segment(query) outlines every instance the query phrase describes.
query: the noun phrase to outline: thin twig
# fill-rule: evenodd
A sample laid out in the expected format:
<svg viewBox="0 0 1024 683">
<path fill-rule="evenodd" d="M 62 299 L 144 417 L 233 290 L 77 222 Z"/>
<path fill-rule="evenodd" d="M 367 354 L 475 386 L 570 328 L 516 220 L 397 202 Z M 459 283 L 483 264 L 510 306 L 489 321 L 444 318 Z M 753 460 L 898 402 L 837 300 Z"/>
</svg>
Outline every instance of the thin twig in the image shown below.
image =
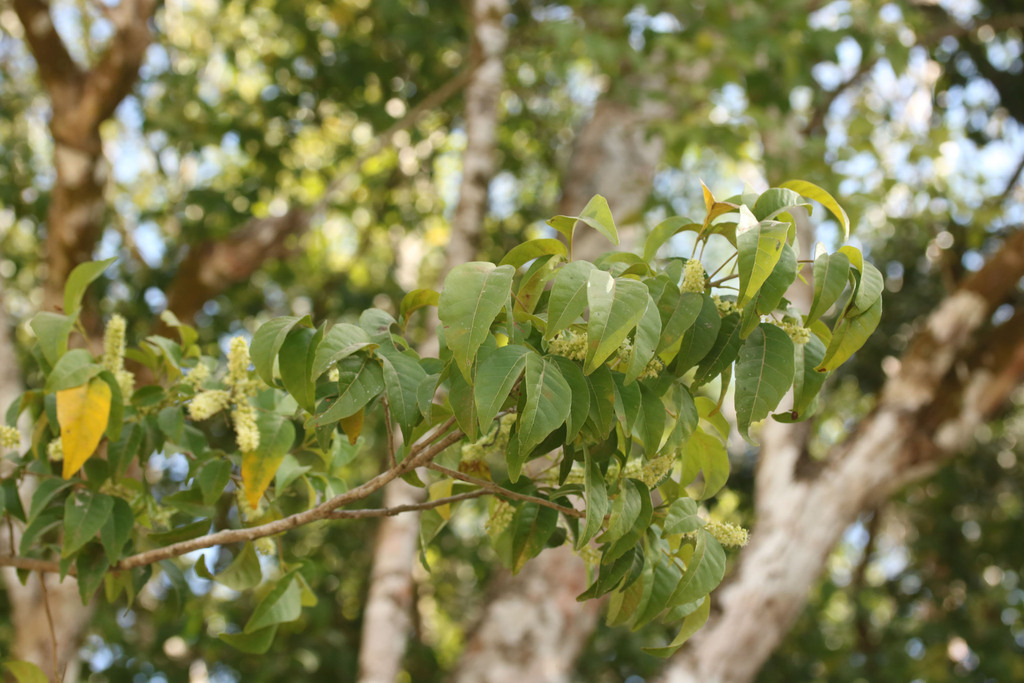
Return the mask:
<svg viewBox="0 0 1024 683">
<path fill-rule="evenodd" d="M 469 499 L 477 498 L 490 493 L 488 490 L 480 489 L 420 503 L 398 505 L 390 508 L 379 508 L 348 510 L 336 510 L 330 513 L 329 519 L 356 519 L 394 516 L 405 512 L 420 511 L 435 508 Z"/>
<path fill-rule="evenodd" d="M 453 478 L 475 485 L 497 496 L 509 499 L 535 503 L 542 506 L 551 508 L 570 516 L 580 518 L 584 518 L 587 514 L 572 508 L 563 506 L 543 498 L 511 491 L 486 480 L 481 479 L 442 466 L 432 462 L 427 464 L 427 467 Z"/>
<path fill-rule="evenodd" d="M 54 624 L 49 601 L 48 589 L 45 580 L 44 572 L 39 572 L 38 576 L 41 588 L 41 592 L 51 639 L 51 647 L 52 669 L 54 677 L 59 681 L 64 677 L 58 675 L 58 647 Z"/>
<path fill-rule="evenodd" d="M 386 432 L 388 464 L 389 468 L 393 468 L 397 465 L 395 451 L 393 430 L 391 416 L 390 406 L 386 396 L 382 398 L 384 413 L 385 428 Z"/>
</svg>

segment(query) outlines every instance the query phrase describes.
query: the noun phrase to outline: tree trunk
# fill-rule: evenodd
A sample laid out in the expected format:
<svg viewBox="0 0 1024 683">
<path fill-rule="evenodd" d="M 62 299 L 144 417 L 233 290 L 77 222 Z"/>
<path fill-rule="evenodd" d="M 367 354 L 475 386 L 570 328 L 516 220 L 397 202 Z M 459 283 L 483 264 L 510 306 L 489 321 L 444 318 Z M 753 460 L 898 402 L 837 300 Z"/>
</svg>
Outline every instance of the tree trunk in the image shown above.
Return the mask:
<svg viewBox="0 0 1024 683">
<path fill-rule="evenodd" d="M 508 11 L 508 0 L 474 0 L 471 7 L 473 32 L 472 54 L 478 65 L 471 76 L 465 92 L 465 113 L 467 144 L 462 157 L 462 177 L 459 199 L 454 215 L 444 274 L 457 264 L 475 260 L 479 247 L 479 238 L 488 206 L 488 189 L 495 170 L 495 152 L 499 114 L 498 103 L 504 79 L 503 57 L 508 35 L 501 19 Z M 399 673 L 412 623 L 411 612 L 414 589 L 412 570 L 417 560 L 419 513 L 407 513 L 383 519 L 379 527 L 359 651 L 359 683 L 391 683 Z M 396 479 L 385 488 L 385 506 L 419 502 L 425 498 L 425 491 Z M 420 354 L 432 355 L 437 352 L 436 334 L 429 334 Z"/>
<path fill-rule="evenodd" d="M 497 581 L 495 597 L 489 602 L 479 625 L 474 629 L 452 680 L 456 683 L 562 683 L 571 680 L 572 666 L 596 624 L 601 603 L 596 600 L 581 604 L 574 599 L 587 587 L 584 562 L 567 546 L 545 551 L 529 562 L 517 576 L 505 574 Z"/>
<path fill-rule="evenodd" d="M 716 608 L 711 621 L 670 663 L 660 680 L 664 683 L 744 683 L 752 679 L 795 622 L 836 541 L 861 512 L 879 504 L 903 486 L 933 473 L 946 459 L 968 444 L 974 432 L 1006 399 L 1024 375 L 1024 307 L 1019 307 L 1008 321 L 993 329 L 987 323 L 993 310 L 1006 301 L 1024 272 L 1024 231 L 1016 231 L 987 263 L 927 318 L 896 373 L 885 385 L 875 408 L 824 464 L 811 462 L 804 450 L 806 425 L 766 425 L 755 490 L 756 522 L 749 545 L 740 552 L 731 581 L 712 597 Z"/>
<path fill-rule="evenodd" d="M 105 53 L 94 66 L 84 69 L 74 62 L 55 28 L 47 3 L 37 0 L 14 0 L 14 5 L 52 107 L 50 127 L 54 140 L 54 161 L 56 176 L 47 213 L 46 236 L 47 269 L 44 290 L 44 309 L 53 310 L 61 308 L 64 284 L 72 268 L 91 259 L 94 246 L 102 233 L 105 204 L 103 195 L 110 167 L 103 154 L 99 128 L 132 89 L 150 39 L 149 22 L 155 7 L 153 0 L 124 0 L 106 12 L 114 31 Z M 56 575 L 47 576 L 47 591 L 41 590 L 38 576 L 31 576 L 24 586 L 13 569 L 4 569 L 3 578 L 12 608 L 11 620 L 17 629 L 13 657 L 37 663 L 55 682 L 76 659 L 77 649 L 92 609 L 81 602 L 76 581 L 71 576 L 58 584 Z M 0 317 L 0 373 L 0 404 L 5 408 L 22 389 L 5 320 Z M 28 479 L 19 492 L 24 502 L 30 499 L 32 482 Z M 13 538 L 0 539 L 15 548 L 20 531 L 16 526 Z M 73 665 L 64 681 L 77 679 L 77 665 Z M 54 671 L 54 647 L 58 670 Z M 53 634 L 48 616 L 52 616 Z"/>
</svg>

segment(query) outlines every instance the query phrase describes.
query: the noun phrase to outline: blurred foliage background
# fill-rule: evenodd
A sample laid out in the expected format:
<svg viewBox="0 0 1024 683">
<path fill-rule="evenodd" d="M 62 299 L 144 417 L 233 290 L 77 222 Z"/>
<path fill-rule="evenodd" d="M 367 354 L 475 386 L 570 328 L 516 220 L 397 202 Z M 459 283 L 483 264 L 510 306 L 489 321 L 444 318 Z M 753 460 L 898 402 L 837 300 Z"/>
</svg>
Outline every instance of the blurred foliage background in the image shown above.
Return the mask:
<svg viewBox="0 0 1024 683">
<path fill-rule="evenodd" d="M 684 3 L 628 0 L 559 3 L 517 0 L 502 21 L 509 34 L 496 163 L 480 256 L 495 260 L 519 240 L 544 234 L 543 219 L 559 213 L 562 188 L 574 179 L 573 149 L 599 101 L 647 112 L 644 136 L 663 145 L 660 163 L 638 213 L 615 217 L 646 231 L 666 215 L 700 213 L 700 178 L 720 196 L 793 178 L 809 179 L 835 193 L 854 219 L 856 239 L 886 276 L 885 315 L 875 337 L 833 381 L 814 426 L 812 448 L 820 458 L 869 410 L 884 379 L 897 365 L 915 324 L 1024 218 L 1018 179 L 1024 157 L 1021 7 L 1013 1 L 797 0 Z M 205 304 L 196 319 L 209 347 L 273 315 L 313 313 L 315 319 L 344 320 L 372 305 L 394 309 L 405 290 L 434 285 L 443 265 L 466 139 L 461 98 L 446 99 L 378 150 L 378 135 L 467 67 L 471 26 L 462 4 L 405 0 L 165 0 L 155 12 L 153 37 L 136 87 L 100 129 L 112 172 L 97 258 L 120 255 L 115 276 L 91 292 L 100 313 L 122 312 L 136 340 L 152 330 L 186 249 L 229 236 L 252 217 L 282 216 L 291 206 L 320 206 L 307 229 L 287 237 L 287 252 Z M 976 445 L 935 476 L 866 515 L 845 534 L 797 627 L 760 674 L 758 681 L 1024 681 L 1024 546 L 1019 542 L 1024 500 L 1024 392 L 1018 389 L 1013 403 L 976 437 Z M 353 680 L 375 524 L 350 521 L 301 531 L 290 547 L 314 572 L 320 604 L 281 631 L 268 656 L 250 657 L 224 647 L 215 634 L 244 621 L 253 604 L 202 580 L 183 562 L 181 579 L 152 585 L 130 609 L 99 610 L 83 646 L 83 681 L 209 681 Z M 46 255 L 40 242 L 54 176 L 47 101 L 12 8 L 0 10 L 0 294 L 22 354 L 32 341 L 24 321 L 41 306 Z M 424 551 L 430 570 L 416 570 L 415 634 L 404 664 L 407 681 L 443 681 L 453 669 L 498 569 L 482 532 L 485 506 L 471 506 Z M 580 658 L 573 680 L 639 683 L 661 666 L 639 650 L 651 635 L 598 627 Z M 99 5 L 84 0 L 53 0 L 50 13 L 76 60 L 92 61 L 111 37 Z M 749 525 L 756 453 L 737 442 L 729 487 L 713 502 L 719 516 Z M 838 231 L 817 211 L 818 238 L 831 244 Z M 150 469 L 174 486 L 173 455 Z M 0 619 L 0 653 L 10 648 L 14 625 Z M 352 478 L 377 466 L 356 458 Z"/>
</svg>

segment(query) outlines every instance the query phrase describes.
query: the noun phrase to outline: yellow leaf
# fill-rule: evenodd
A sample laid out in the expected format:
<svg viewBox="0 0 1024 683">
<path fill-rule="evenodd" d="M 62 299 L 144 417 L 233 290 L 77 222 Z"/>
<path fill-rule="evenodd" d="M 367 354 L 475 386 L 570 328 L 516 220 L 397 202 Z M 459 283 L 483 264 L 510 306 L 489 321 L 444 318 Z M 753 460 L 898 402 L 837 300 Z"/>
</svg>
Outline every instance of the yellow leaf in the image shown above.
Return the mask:
<svg viewBox="0 0 1024 683">
<path fill-rule="evenodd" d="M 453 480 L 447 479 L 433 483 L 429 488 L 429 500 L 433 501 L 448 497 L 452 495 Z M 449 503 L 435 508 L 445 522 L 449 520 L 451 515 L 451 507 Z"/>
<path fill-rule="evenodd" d="M 365 409 L 360 409 L 359 411 L 347 417 L 341 418 L 340 425 L 342 429 L 348 438 L 350 445 L 355 445 L 361 432 L 364 420 Z"/>
<path fill-rule="evenodd" d="M 56 392 L 57 417 L 61 432 L 61 441 L 63 452 L 63 478 L 68 479 L 75 474 L 94 453 L 107 426 L 111 407 L 111 389 L 103 379 L 94 378 L 88 384 Z"/>
</svg>

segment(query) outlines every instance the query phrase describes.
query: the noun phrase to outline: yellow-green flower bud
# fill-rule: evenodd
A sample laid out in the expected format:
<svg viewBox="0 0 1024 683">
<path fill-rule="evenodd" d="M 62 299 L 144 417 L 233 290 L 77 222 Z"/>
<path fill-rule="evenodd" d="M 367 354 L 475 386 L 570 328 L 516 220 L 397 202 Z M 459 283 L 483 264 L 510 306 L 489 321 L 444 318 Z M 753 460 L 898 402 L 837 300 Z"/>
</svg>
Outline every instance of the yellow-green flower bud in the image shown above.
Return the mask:
<svg viewBox="0 0 1024 683">
<path fill-rule="evenodd" d="M 49 460 L 55 462 L 62 461 L 64 457 L 62 441 L 58 438 L 58 439 L 51 440 L 47 446 L 47 455 Z"/>
<path fill-rule="evenodd" d="M 681 289 L 682 293 L 693 292 L 699 293 L 704 292 L 706 281 L 705 272 L 702 263 L 697 259 L 688 259 L 684 265 L 683 278 Z"/>
<path fill-rule="evenodd" d="M 246 401 L 238 404 L 231 414 L 236 433 L 236 442 L 241 452 L 252 452 L 258 450 L 260 443 L 260 435 L 256 420 L 256 412 L 254 407 Z"/>
<path fill-rule="evenodd" d="M 217 413 L 227 408 L 230 403 L 230 395 L 227 391 L 221 390 L 209 390 L 199 392 L 188 404 L 189 415 L 193 420 L 200 421 L 208 419 Z"/>
<path fill-rule="evenodd" d="M 704 528 L 725 547 L 741 547 L 746 545 L 749 539 L 749 534 L 747 530 L 735 524 L 713 520 L 709 520 Z"/>
<path fill-rule="evenodd" d="M 4 425 L 0 427 L 0 447 L 11 449 L 18 448 L 21 440 L 20 432 L 14 427 Z"/>
<path fill-rule="evenodd" d="M 485 523 L 485 531 L 490 535 L 496 535 L 501 533 L 511 522 L 515 514 L 514 508 L 504 500 L 497 500 L 492 508 L 491 513 L 488 519 Z"/>
</svg>

